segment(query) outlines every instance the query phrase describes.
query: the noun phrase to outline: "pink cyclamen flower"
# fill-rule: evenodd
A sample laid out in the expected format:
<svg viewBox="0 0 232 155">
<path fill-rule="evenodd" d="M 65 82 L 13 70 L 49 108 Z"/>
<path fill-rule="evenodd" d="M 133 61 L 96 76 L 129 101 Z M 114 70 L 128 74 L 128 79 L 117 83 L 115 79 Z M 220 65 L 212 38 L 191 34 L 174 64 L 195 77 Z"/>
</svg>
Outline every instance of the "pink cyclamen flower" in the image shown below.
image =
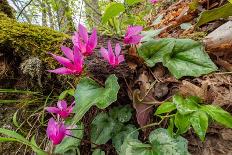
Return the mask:
<svg viewBox="0 0 232 155">
<path fill-rule="evenodd" d="M 64 53 L 66 57 L 58 56 L 54 54 L 51 54 L 53 57 L 55 59 L 61 64 L 65 67 L 63 67 L 53 70 L 48 70 L 48 72 L 52 72 L 53 73 L 66 75 L 71 74 L 81 74 L 81 73 L 83 69 L 83 57 L 79 50 L 79 49 L 74 47 L 74 50 L 71 50 L 70 48 L 63 46 L 62 45 L 61 49 Z"/>
<path fill-rule="evenodd" d="M 75 32 L 73 37 L 72 38 L 72 39 L 74 46 L 78 47 L 81 52 L 84 56 L 88 56 L 92 54 L 94 49 L 96 48 L 97 44 L 97 30 L 95 29 L 93 29 L 93 31 L 91 35 L 90 36 L 89 38 L 87 30 L 83 25 L 79 24 L 78 28 L 78 32 Z"/>
<path fill-rule="evenodd" d="M 154 4 L 158 2 L 158 0 L 150 0 L 150 2 Z"/>
<path fill-rule="evenodd" d="M 140 33 L 143 29 L 143 27 L 141 26 L 129 26 L 127 29 L 126 35 L 125 35 L 124 39 L 124 43 L 127 44 L 138 44 L 143 37 L 144 36 L 139 35 Z"/>
<path fill-rule="evenodd" d="M 66 118 L 72 113 L 73 107 L 73 106 L 75 102 L 72 103 L 68 108 L 67 103 L 65 100 L 61 100 L 57 102 L 57 107 L 47 107 L 46 109 L 48 112 L 58 114 L 61 118 L 65 119 Z"/>
<path fill-rule="evenodd" d="M 112 48 L 111 43 L 112 42 L 108 41 L 108 50 L 106 50 L 106 49 L 102 47 L 100 50 L 100 52 L 103 58 L 109 62 L 109 64 L 113 66 L 114 67 L 115 67 L 120 64 L 120 63 L 124 61 L 124 56 L 121 54 L 120 56 L 121 49 L 120 45 L 117 43 L 115 47 L 115 53 L 114 53 Z"/>
<path fill-rule="evenodd" d="M 70 130 L 68 130 L 68 129 L 64 124 L 63 122 L 57 122 L 52 118 L 51 118 L 48 123 L 47 129 L 46 132 L 48 137 L 52 142 L 55 146 L 56 145 L 60 144 L 66 135 L 70 135 Z"/>
</svg>

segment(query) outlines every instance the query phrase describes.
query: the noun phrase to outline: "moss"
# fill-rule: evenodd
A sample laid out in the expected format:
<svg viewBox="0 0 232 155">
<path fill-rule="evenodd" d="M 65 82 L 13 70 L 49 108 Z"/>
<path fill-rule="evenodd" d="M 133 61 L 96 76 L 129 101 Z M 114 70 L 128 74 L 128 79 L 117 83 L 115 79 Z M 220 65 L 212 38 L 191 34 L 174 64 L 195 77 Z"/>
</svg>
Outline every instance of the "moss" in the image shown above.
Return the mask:
<svg viewBox="0 0 232 155">
<path fill-rule="evenodd" d="M 56 53 L 57 54 L 61 54 L 60 47 L 66 39 L 70 38 L 70 36 L 56 31 L 46 27 L 38 26 L 25 23 L 20 23 L 13 19 L 8 18 L 6 15 L 0 12 L 0 46 L 1 52 L 6 54 L 9 52 L 13 52 L 14 55 L 20 57 L 24 59 L 31 57 L 38 57 L 42 62 L 47 64 L 50 69 L 55 67 L 54 62 L 55 62 L 48 54 L 48 52 Z"/>
<path fill-rule="evenodd" d="M 2 0 L 0 3 L 0 12 L 2 12 L 6 14 L 9 18 L 15 18 L 13 11 L 14 13 L 14 11 L 12 7 L 8 4 L 7 0 Z"/>
</svg>

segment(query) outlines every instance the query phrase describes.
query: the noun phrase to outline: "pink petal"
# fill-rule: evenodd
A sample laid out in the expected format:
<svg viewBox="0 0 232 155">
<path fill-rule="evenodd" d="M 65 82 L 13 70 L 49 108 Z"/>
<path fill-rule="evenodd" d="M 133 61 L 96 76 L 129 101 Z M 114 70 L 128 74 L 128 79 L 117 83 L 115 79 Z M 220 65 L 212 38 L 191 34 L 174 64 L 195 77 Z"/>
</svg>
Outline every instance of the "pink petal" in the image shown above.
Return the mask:
<svg viewBox="0 0 232 155">
<path fill-rule="evenodd" d="M 124 41 L 126 44 L 138 44 L 143 37 L 139 35 L 135 35 L 137 36 L 132 36 L 128 38 L 125 38 Z"/>
<path fill-rule="evenodd" d="M 101 47 L 100 52 L 102 56 L 105 60 L 109 61 L 108 51 L 103 47 Z"/>
<path fill-rule="evenodd" d="M 77 32 L 76 31 L 72 37 L 72 40 L 73 44 L 77 46 L 79 41 L 79 36 Z"/>
<path fill-rule="evenodd" d="M 45 109 L 50 113 L 56 113 L 57 114 L 60 110 L 58 108 L 54 107 L 46 107 Z"/>
<path fill-rule="evenodd" d="M 73 51 L 69 48 L 65 46 L 61 46 L 61 49 L 64 53 L 67 58 L 73 61 L 74 61 Z"/>
<path fill-rule="evenodd" d="M 88 41 L 87 48 L 88 46 L 90 50 L 92 50 L 96 48 L 97 44 L 97 31 L 98 30 L 94 29 Z"/>
<path fill-rule="evenodd" d="M 65 119 L 71 114 L 67 111 L 60 111 L 59 114 L 61 117 L 61 118 Z"/>
<path fill-rule="evenodd" d="M 81 41 L 79 42 L 77 47 L 78 47 L 80 52 L 84 55 L 88 54 L 87 53 L 86 46 L 86 44 L 85 44 Z"/>
<path fill-rule="evenodd" d="M 51 118 L 48 123 L 47 129 L 46 131 L 48 138 L 52 141 L 54 145 L 60 144 L 65 136 L 66 131 L 66 127 L 63 122 L 57 122 L 52 118 Z"/>
<path fill-rule="evenodd" d="M 119 64 L 124 61 L 125 61 L 124 55 L 120 55 L 118 58 L 118 64 Z"/>
<path fill-rule="evenodd" d="M 115 53 L 116 57 L 119 56 L 121 51 L 121 47 L 119 43 L 117 43 L 115 47 Z"/>
<path fill-rule="evenodd" d="M 143 27 L 141 26 L 129 26 L 127 30 L 126 37 L 128 37 L 132 36 L 137 35 L 143 30 Z"/>
<path fill-rule="evenodd" d="M 81 73 L 83 68 L 83 57 L 78 48 L 74 48 L 74 59 L 75 71 L 76 69 L 78 73 Z"/>
<path fill-rule="evenodd" d="M 71 68 L 69 69 L 73 68 L 73 65 L 69 59 L 59 56 L 56 55 L 51 53 L 51 54 L 55 60 L 56 59 L 60 64 L 64 65 L 64 67 Z"/>
<path fill-rule="evenodd" d="M 56 121 L 52 118 L 50 118 L 48 124 L 47 128 L 46 133 L 49 138 L 55 133 L 56 133 L 56 129 L 57 131 L 56 126 Z"/>
<path fill-rule="evenodd" d="M 115 56 L 113 52 L 113 51 L 110 40 L 108 42 L 108 52 L 109 62 L 110 64 L 114 64 L 115 62 Z"/>
<path fill-rule="evenodd" d="M 79 29 L 79 33 L 80 37 L 85 41 L 86 44 L 88 41 L 88 34 L 87 30 L 83 25 L 79 24 L 78 29 Z"/>
<path fill-rule="evenodd" d="M 150 0 L 151 3 L 157 3 L 159 1 L 157 0 Z"/>
<path fill-rule="evenodd" d="M 64 110 L 64 112 L 67 108 L 67 102 L 65 100 L 61 100 L 57 102 L 57 106 L 60 110 Z"/>
<path fill-rule="evenodd" d="M 48 72 L 52 72 L 53 73 L 66 75 L 71 74 L 73 74 L 73 71 L 64 67 L 59 68 L 54 70 L 48 70 Z"/>
</svg>

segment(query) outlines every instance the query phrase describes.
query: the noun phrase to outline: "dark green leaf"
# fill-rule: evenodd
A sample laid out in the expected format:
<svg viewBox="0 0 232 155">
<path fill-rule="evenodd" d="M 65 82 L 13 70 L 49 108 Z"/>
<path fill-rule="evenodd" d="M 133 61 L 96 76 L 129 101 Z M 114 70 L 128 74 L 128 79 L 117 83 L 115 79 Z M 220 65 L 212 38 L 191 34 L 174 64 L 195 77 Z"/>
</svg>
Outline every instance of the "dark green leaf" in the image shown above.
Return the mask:
<svg viewBox="0 0 232 155">
<path fill-rule="evenodd" d="M 156 151 L 154 150 L 153 149 L 151 145 L 149 144 L 145 144 L 138 140 L 139 139 L 130 138 L 132 137 L 127 137 L 124 142 L 122 146 L 121 147 L 120 155 L 157 155 Z"/>
<path fill-rule="evenodd" d="M 78 85 L 74 96 L 76 101 L 75 107 L 74 107 L 73 111 L 75 115 L 73 119 L 73 124 L 76 124 L 77 122 L 81 120 L 81 119 L 91 106 L 96 105 L 98 108 L 103 109 L 109 106 L 109 105 L 117 100 L 117 94 L 120 87 L 117 81 L 117 77 L 114 75 L 110 75 L 107 79 L 105 83 L 105 87 L 102 87 L 98 85 L 95 81 L 89 78 L 84 78 L 80 81 Z"/>
<path fill-rule="evenodd" d="M 212 105 L 205 105 L 200 108 L 207 113 L 211 118 L 220 124 L 221 124 L 227 127 L 232 128 L 232 117 L 230 113 L 226 111 L 219 107 Z"/>
<path fill-rule="evenodd" d="M 105 155 L 105 152 L 100 149 L 95 149 L 92 154 L 93 155 Z"/>
<path fill-rule="evenodd" d="M 125 11 L 125 8 L 123 4 L 121 3 L 111 2 L 111 3 L 107 5 L 104 13 L 102 17 L 102 22 L 105 23 L 110 19 L 119 15 L 120 13 Z"/>
<path fill-rule="evenodd" d="M 120 132 L 116 133 L 112 138 L 112 142 L 117 152 L 119 153 L 121 149 L 121 147 L 126 137 L 130 134 L 130 136 L 134 139 L 138 139 L 139 132 L 137 130 L 136 132 L 136 127 L 133 125 L 129 124 L 129 125 L 123 127 Z"/>
<path fill-rule="evenodd" d="M 64 138 L 62 142 L 58 145 L 57 145 L 55 149 L 55 153 L 60 154 L 64 154 L 68 152 L 75 152 L 76 149 L 78 149 L 78 147 L 80 144 L 81 139 L 83 138 L 84 126 L 82 123 L 78 123 L 76 128 L 79 130 L 71 130 L 72 136 L 75 136 L 73 137 L 68 137 L 68 136 Z M 73 138 L 76 137 L 78 138 Z"/>
<path fill-rule="evenodd" d="M 174 47 L 174 39 L 158 39 L 160 40 L 155 40 L 149 41 L 143 44 L 142 45 L 138 50 L 139 56 L 141 56 L 146 62 L 149 67 L 153 67 L 156 63 L 164 61 L 163 60 L 164 55 L 171 54 L 172 51 Z"/>
<path fill-rule="evenodd" d="M 170 137 L 167 130 L 160 128 L 152 132 L 151 133 L 149 137 L 150 144 L 146 144 L 142 143 L 137 139 L 134 139 L 130 137 L 127 137 L 127 138 L 124 142 L 121 148 L 121 154 L 119 155 L 178 155 L 188 155 L 188 151 L 187 140 L 179 136 L 176 138 L 174 138 Z"/>
<path fill-rule="evenodd" d="M 178 132 L 176 133 L 181 134 L 182 134 L 186 132 L 187 132 L 187 131 L 190 127 L 190 114 L 182 115 L 178 112 L 179 113 L 176 113 L 174 122 L 176 127 L 178 128 Z"/>
<path fill-rule="evenodd" d="M 109 116 L 108 114 L 104 113 L 100 113 L 100 114 L 96 116 L 91 125 L 91 142 L 98 144 L 104 144 L 111 139 L 112 133 L 113 135 L 113 130 L 115 129 L 116 125 L 115 121 L 110 117 Z"/>
<path fill-rule="evenodd" d="M 157 62 L 162 62 L 176 78 L 180 78 L 184 76 L 192 76 L 197 77 L 214 71 L 218 69 L 217 68 L 216 66 L 211 60 L 204 50 L 204 47 L 200 43 L 190 39 L 184 39 L 164 38 L 166 39 L 162 39 L 149 41 L 143 44 L 138 50 L 139 55 L 144 59 L 149 67 L 153 67 Z"/>
<path fill-rule="evenodd" d="M 196 26 L 200 26 L 209 22 L 222 18 L 226 18 L 230 16 L 232 16 L 232 4 L 228 3 L 218 8 L 213 9 L 211 10 L 207 10 L 203 12 L 202 12 L 196 25 Z"/>
<path fill-rule="evenodd" d="M 158 155 L 188 155 L 188 144 L 187 146 L 188 141 L 180 136 L 173 138 L 169 135 L 167 130 L 162 128 L 160 128 L 150 133 L 149 140 L 154 148 L 155 148 Z"/>
<path fill-rule="evenodd" d="M 131 119 L 132 115 L 132 109 L 128 106 L 125 106 L 121 107 L 116 107 L 111 110 L 109 114 L 114 120 L 117 120 L 122 123 L 127 122 Z"/>
<path fill-rule="evenodd" d="M 155 113 L 155 115 L 159 115 L 164 113 L 168 113 L 176 109 L 176 105 L 171 102 L 165 102 L 161 104 L 157 109 Z"/>
<path fill-rule="evenodd" d="M 203 142 L 204 141 L 206 133 L 208 126 L 208 118 L 207 114 L 203 111 L 199 111 L 195 112 L 191 115 L 190 120 L 192 126 L 194 130 L 200 138 Z"/>
</svg>

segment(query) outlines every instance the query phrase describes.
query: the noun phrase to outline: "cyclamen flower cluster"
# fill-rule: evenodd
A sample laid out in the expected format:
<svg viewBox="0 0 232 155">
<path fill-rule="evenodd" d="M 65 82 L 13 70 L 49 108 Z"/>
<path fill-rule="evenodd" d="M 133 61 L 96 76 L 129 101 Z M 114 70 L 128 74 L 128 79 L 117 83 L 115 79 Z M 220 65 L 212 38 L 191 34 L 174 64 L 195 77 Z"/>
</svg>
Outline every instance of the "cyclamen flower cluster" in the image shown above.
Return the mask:
<svg viewBox="0 0 232 155">
<path fill-rule="evenodd" d="M 63 67 L 55 69 L 56 70 L 48 70 L 48 71 L 53 73 L 66 75 L 70 74 L 74 74 L 78 75 L 82 73 L 83 69 L 84 57 L 92 55 L 95 48 L 96 48 L 97 44 L 97 30 L 93 29 L 92 33 L 89 37 L 87 29 L 83 26 L 84 25 L 79 24 L 78 29 L 78 31 L 74 32 L 74 33 L 73 37 L 72 35 L 73 49 L 71 49 L 65 46 L 62 46 L 61 49 L 64 53 L 65 57 L 60 56 L 50 53 L 56 61 L 57 60 Z M 116 67 L 125 60 L 124 55 L 120 54 L 121 52 L 121 48 L 120 44 L 116 44 L 114 53 L 112 47 L 110 40 L 109 42 L 108 40 L 108 50 L 106 50 L 103 46 L 100 50 L 100 52 L 102 56 L 108 63 L 114 67 Z M 126 33 L 124 40 L 125 45 L 126 44 L 138 44 L 142 38 L 142 37 L 143 36 L 139 35 L 143 28 L 140 26 L 129 26 Z"/>
<path fill-rule="evenodd" d="M 47 70 L 53 73 L 66 75 L 70 74 L 74 74 L 78 75 L 82 73 L 83 69 L 84 58 L 92 54 L 97 45 L 97 32 L 95 28 L 89 37 L 87 30 L 83 25 L 79 24 L 78 29 L 72 37 L 73 45 L 74 45 L 72 49 L 62 45 L 61 49 L 64 53 L 65 57 L 60 56 L 50 53 L 54 59 L 58 61 L 63 67 L 52 70 Z M 49 120 L 47 128 L 47 135 L 54 145 L 60 144 L 66 135 L 71 135 L 70 128 L 64 124 L 64 120 L 71 115 L 74 104 L 73 102 L 70 106 L 67 106 L 67 102 L 63 100 L 57 102 L 57 107 L 48 107 L 45 109 L 49 112 L 57 115 L 57 122 L 53 117 Z M 100 50 L 102 57 L 113 67 L 117 66 L 124 61 L 125 61 L 124 56 L 121 52 L 121 47 L 119 43 L 117 43 L 113 51 L 110 39 L 108 42 L 108 47 L 107 51 L 103 46 Z M 134 45 L 139 43 L 142 37 L 140 34 L 143 28 L 140 26 L 129 26 L 126 33 L 124 40 L 124 44 L 134 44 Z"/>
<path fill-rule="evenodd" d="M 49 139 L 52 141 L 53 145 L 55 145 L 60 144 L 65 137 L 67 135 L 71 135 L 70 128 L 71 130 L 71 127 L 64 124 L 64 119 L 68 118 L 72 112 L 73 107 L 75 102 L 74 102 L 69 106 L 67 106 L 67 102 L 64 100 L 62 100 L 57 102 L 57 107 L 46 107 L 46 110 L 51 113 L 56 114 L 57 114 L 57 120 L 60 120 L 56 122 L 54 118 L 50 118 L 48 124 L 46 132 Z"/>
</svg>

